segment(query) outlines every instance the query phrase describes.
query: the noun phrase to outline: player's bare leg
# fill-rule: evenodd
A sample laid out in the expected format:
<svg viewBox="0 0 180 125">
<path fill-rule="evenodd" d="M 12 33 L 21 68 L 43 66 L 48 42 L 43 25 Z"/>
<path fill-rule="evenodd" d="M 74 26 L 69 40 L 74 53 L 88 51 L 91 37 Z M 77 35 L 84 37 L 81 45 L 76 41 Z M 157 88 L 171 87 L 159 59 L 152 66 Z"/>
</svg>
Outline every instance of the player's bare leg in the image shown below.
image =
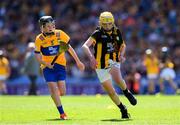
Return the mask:
<svg viewBox="0 0 180 125">
<path fill-rule="evenodd" d="M 112 68 L 110 71 L 111 75 L 113 79 L 116 83 L 116 85 L 117 83 L 119 87 L 123 90 L 127 89 L 127 87 L 125 81 L 123 79 L 119 68 L 113 67 Z"/>
<path fill-rule="evenodd" d="M 6 83 L 5 85 L 4 81 L 0 81 L 0 95 L 2 93 L 3 94 L 7 94 Z"/>
<path fill-rule="evenodd" d="M 164 84 L 162 83 L 158 84 L 160 85 L 160 92 L 163 93 L 164 93 Z"/>
<path fill-rule="evenodd" d="M 122 89 L 124 94 L 128 99 L 132 105 L 136 105 L 137 104 L 137 100 L 136 99 L 132 94 L 127 88 L 125 81 L 123 79 L 119 68 L 115 67 L 112 67 L 111 71 L 110 72 L 114 81 L 117 82 L 115 83 L 119 85 L 118 86 Z"/>
<path fill-rule="evenodd" d="M 64 79 L 63 81 L 58 81 L 58 85 L 57 83 L 59 91 L 59 95 L 62 96 L 66 94 L 66 87 Z M 63 111 L 64 112 L 60 114 L 60 118 L 64 120 L 68 119 L 67 118 L 67 116 L 65 112 Z M 61 105 L 61 107 L 62 107 L 62 106 Z"/>
<path fill-rule="evenodd" d="M 122 118 L 129 118 L 129 115 L 125 106 L 126 105 L 123 105 L 119 98 L 112 85 L 112 84 L 111 80 L 108 80 L 104 82 L 103 81 L 102 86 L 106 92 L 107 92 L 111 99 L 119 108 L 121 112 Z"/>
<path fill-rule="evenodd" d="M 154 84 L 154 79 L 149 79 L 149 81 L 148 90 L 149 94 L 154 94 L 155 88 L 155 84 L 154 86 L 155 82 Z"/>
<path fill-rule="evenodd" d="M 59 90 L 58 86 L 56 82 L 51 82 L 49 83 L 48 84 L 49 90 L 52 98 L 60 114 L 60 118 L 64 120 L 67 119 L 66 115 L 65 115 L 60 99 L 59 94 Z"/>
<path fill-rule="evenodd" d="M 175 90 L 179 89 L 178 88 L 177 86 L 171 78 L 169 81 L 170 86 Z"/>
<path fill-rule="evenodd" d="M 61 102 L 59 96 L 59 92 L 58 87 L 56 82 L 49 82 L 48 85 L 51 96 L 56 106 L 60 106 L 61 104 Z"/>
<path fill-rule="evenodd" d="M 65 81 L 58 81 L 58 87 L 60 96 L 64 96 L 66 93 L 66 88 Z"/>
<path fill-rule="evenodd" d="M 112 85 L 111 80 L 108 80 L 104 82 L 103 81 L 102 86 L 107 93 L 115 104 L 118 105 L 121 103 L 117 94 L 114 89 Z"/>
</svg>

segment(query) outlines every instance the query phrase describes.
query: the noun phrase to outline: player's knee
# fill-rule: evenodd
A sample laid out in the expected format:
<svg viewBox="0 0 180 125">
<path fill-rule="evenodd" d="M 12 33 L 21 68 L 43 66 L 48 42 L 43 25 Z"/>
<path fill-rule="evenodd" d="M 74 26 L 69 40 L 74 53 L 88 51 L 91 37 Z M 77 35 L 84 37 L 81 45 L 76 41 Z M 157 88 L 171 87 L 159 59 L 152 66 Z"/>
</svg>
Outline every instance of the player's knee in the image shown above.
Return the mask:
<svg viewBox="0 0 180 125">
<path fill-rule="evenodd" d="M 123 78 L 119 81 L 124 84 L 125 84 L 125 80 Z"/>
<path fill-rule="evenodd" d="M 111 90 L 113 91 L 109 91 L 107 92 L 109 96 L 115 96 L 116 94 L 115 90 Z"/>
<path fill-rule="evenodd" d="M 62 96 L 66 95 L 66 91 L 60 91 L 60 96 Z"/>
<path fill-rule="evenodd" d="M 51 94 L 54 94 L 58 92 L 58 89 L 55 87 L 50 87 L 49 90 Z"/>
<path fill-rule="evenodd" d="M 125 83 L 124 79 L 121 79 L 116 83 L 120 85 L 126 84 Z"/>
</svg>

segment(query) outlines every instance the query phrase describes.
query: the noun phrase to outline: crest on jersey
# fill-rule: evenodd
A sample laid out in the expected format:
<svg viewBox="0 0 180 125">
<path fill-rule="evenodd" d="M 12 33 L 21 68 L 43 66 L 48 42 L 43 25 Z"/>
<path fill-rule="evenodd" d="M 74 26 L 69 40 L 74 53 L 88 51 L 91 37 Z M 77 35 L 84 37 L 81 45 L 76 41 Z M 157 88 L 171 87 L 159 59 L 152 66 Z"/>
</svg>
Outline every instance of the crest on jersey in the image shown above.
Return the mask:
<svg viewBox="0 0 180 125">
<path fill-rule="evenodd" d="M 105 35 L 100 36 L 103 38 L 107 38 L 107 36 Z"/>
<path fill-rule="evenodd" d="M 107 43 L 107 52 L 110 53 L 114 51 L 114 47 L 112 43 Z"/>
<path fill-rule="evenodd" d="M 57 54 L 58 50 L 58 48 L 56 47 L 49 47 L 49 53 L 52 55 Z"/>
</svg>

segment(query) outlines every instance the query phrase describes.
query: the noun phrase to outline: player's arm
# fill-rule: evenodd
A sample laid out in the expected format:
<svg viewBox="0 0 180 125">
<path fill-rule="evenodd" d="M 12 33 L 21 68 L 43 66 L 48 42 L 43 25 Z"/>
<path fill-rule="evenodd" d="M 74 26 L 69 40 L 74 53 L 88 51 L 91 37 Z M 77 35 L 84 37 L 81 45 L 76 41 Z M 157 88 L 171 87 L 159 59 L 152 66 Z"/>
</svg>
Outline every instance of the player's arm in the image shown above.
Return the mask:
<svg viewBox="0 0 180 125">
<path fill-rule="evenodd" d="M 88 57 L 89 58 L 91 63 L 91 67 L 94 69 L 97 68 L 97 61 L 96 61 L 94 56 L 91 52 L 89 48 L 91 46 L 96 43 L 95 39 L 91 37 L 89 37 L 87 41 L 84 43 L 82 47 L 85 53 Z"/>
<path fill-rule="evenodd" d="M 46 67 L 51 68 L 53 68 L 53 64 L 52 66 L 51 64 L 46 62 L 42 60 L 42 57 L 40 53 L 35 53 L 35 57 L 39 63 Z"/>
<path fill-rule="evenodd" d="M 7 75 L 7 79 L 10 75 L 11 73 L 10 64 L 9 66 L 9 62 L 6 58 L 6 65 Z"/>
<path fill-rule="evenodd" d="M 10 66 L 8 64 L 7 71 L 8 72 L 7 77 L 9 77 L 11 73 L 11 71 Z"/>
<path fill-rule="evenodd" d="M 90 50 L 89 48 L 92 44 L 93 46 L 94 40 L 92 37 L 88 37 L 90 38 L 84 43 L 82 47 L 85 53 L 89 58 L 89 60 L 92 56 L 93 58 L 93 55 Z"/>
<path fill-rule="evenodd" d="M 70 54 L 74 59 L 75 60 L 78 67 L 81 71 L 83 71 L 85 67 L 83 63 L 82 63 L 74 50 L 69 43 L 69 47 L 68 51 Z"/>
<path fill-rule="evenodd" d="M 119 52 L 119 60 L 120 62 L 124 62 L 126 60 L 124 56 L 125 55 L 126 47 L 125 41 L 122 39 L 122 35 L 120 31 L 121 30 L 118 30 L 120 41 L 122 41 L 122 44 L 120 45 Z"/>
<path fill-rule="evenodd" d="M 49 63 L 46 63 L 46 62 L 42 60 L 42 56 L 40 52 L 41 44 L 41 40 L 37 37 L 36 36 L 35 45 L 35 49 L 34 54 L 35 52 L 35 57 L 39 63 L 46 67 L 50 68 L 54 68 L 52 67 L 54 66 Z"/>
<path fill-rule="evenodd" d="M 125 45 L 124 40 L 122 45 L 121 45 L 119 50 L 120 56 L 123 56 L 124 57 L 126 49 L 126 43 Z"/>
<path fill-rule="evenodd" d="M 125 54 L 126 46 L 123 40 L 123 44 L 121 44 L 119 51 L 119 62 L 124 62 L 126 60 L 124 56 Z"/>
<path fill-rule="evenodd" d="M 45 65 L 46 65 L 46 61 L 45 63 L 42 59 L 42 57 L 39 53 L 35 53 L 35 57 L 40 64 Z"/>
</svg>

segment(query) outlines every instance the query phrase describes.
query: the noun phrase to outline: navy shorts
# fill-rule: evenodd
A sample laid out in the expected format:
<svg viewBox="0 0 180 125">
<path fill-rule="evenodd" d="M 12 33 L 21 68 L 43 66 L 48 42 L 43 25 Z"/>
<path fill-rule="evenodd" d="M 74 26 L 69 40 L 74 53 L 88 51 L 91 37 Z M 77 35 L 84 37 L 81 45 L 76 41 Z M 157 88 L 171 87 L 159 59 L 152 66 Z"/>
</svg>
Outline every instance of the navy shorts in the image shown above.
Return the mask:
<svg viewBox="0 0 180 125">
<path fill-rule="evenodd" d="M 66 71 L 65 66 L 63 66 L 59 64 L 57 64 L 55 63 L 53 68 L 51 69 L 47 67 L 43 69 L 43 74 L 46 81 L 47 82 L 55 82 L 62 81 L 66 79 Z"/>
</svg>

